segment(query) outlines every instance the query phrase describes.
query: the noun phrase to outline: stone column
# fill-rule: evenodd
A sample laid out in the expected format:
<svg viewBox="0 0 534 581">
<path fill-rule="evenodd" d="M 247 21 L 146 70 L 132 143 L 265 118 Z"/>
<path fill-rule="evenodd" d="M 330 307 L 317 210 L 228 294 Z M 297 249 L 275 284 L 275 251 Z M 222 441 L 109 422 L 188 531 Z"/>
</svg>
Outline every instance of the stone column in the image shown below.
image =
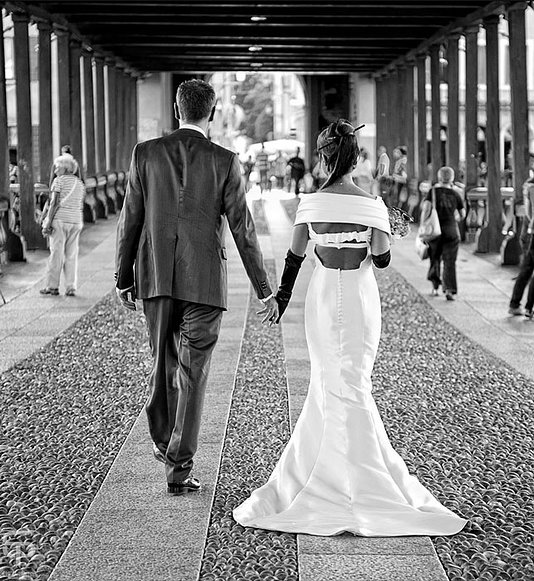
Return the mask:
<svg viewBox="0 0 534 581">
<path fill-rule="evenodd" d="M 27 248 L 38 248 L 42 246 L 42 237 L 35 219 L 35 200 L 33 192 L 33 153 L 30 85 L 30 52 L 28 40 L 28 25 L 29 19 L 27 14 L 13 13 L 14 35 L 15 70 L 17 109 L 17 137 L 18 143 L 17 156 L 20 192 L 20 202 L 21 208 L 20 217 L 22 234 L 26 242 Z"/>
<path fill-rule="evenodd" d="M 426 137 L 427 129 L 427 113 L 426 90 L 426 54 L 422 54 L 417 56 L 416 66 L 417 64 L 417 136 L 418 158 L 418 177 L 419 181 L 429 180 L 427 164 L 427 141 Z"/>
<path fill-rule="evenodd" d="M 396 142 L 395 129 L 395 121 L 394 117 L 395 111 L 393 104 L 395 92 L 395 81 L 393 77 L 393 73 L 389 72 L 386 78 L 386 98 L 385 102 L 386 108 L 386 121 L 385 125 L 386 133 L 386 144 L 389 156 L 391 159 L 392 164 L 389 171 L 393 171 L 393 150 L 397 144 Z"/>
<path fill-rule="evenodd" d="M 115 121 L 116 143 L 116 161 L 114 169 L 117 171 L 122 170 L 122 165 L 124 149 L 123 132 L 125 105 L 125 90 L 123 80 L 123 67 L 117 66 L 116 65 L 115 70 L 116 97 L 115 102 Z"/>
<path fill-rule="evenodd" d="M 486 141 L 487 163 L 488 168 L 487 181 L 488 196 L 487 201 L 487 225 L 481 232 L 477 247 L 477 252 L 499 252 L 502 240 L 502 217 L 503 209 L 500 189 L 501 183 L 500 144 L 500 123 L 499 78 L 499 63 L 498 30 L 499 16 L 491 16 L 483 20 L 486 31 L 486 70 L 487 92 L 486 115 L 487 120 L 486 133 Z"/>
<path fill-rule="evenodd" d="M 401 144 L 400 127 L 399 96 L 401 90 L 399 80 L 399 71 L 396 67 L 391 73 L 390 77 L 391 81 L 391 91 L 389 96 L 390 108 L 391 113 L 390 118 L 391 123 L 392 149 Z"/>
<path fill-rule="evenodd" d="M 391 87 L 391 80 L 387 72 L 382 78 L 382 119 L 383 143 L 381 143 L 387 150 L 389 156 L 391 159 L 391 134 L 389 130 L 391 126 L 391 123 L 389 117 L 389 103 Z"/>
<path fill-rule="evenodd" d="M 124 127 L 124 144 L 125 142 L 123 157 L 122 169 L 125 171 L 128 169 L 131 155 L 132 145 L 132 128 L 133 108 L 132 89 L 133 91 L 132 78 L 130 72 L 126 71 L 124 77 L 125 89 L 126 111 Z"/>
<path fill-rule="evenodd" d="M 3 32 L 3 27 L 0 27 L 0 198 L 9 198 L 9 158 L 8 135 L 7 101 L 6 90 L 5 63 L 4 41 Z M 0 11 L 2 6 L 0 3 Z"/>
<path fill-rule="evenodd" d="M 88 177 L 96 175 L 96 171 L 97 161 L 96 157 L 95 134 L 93 80 L 92 52 L 83 49 L 83 66 L 84 96 L 85 108 L 84 112 L 85 126 L 85 137 L 84 150 L 86 154 L 86 174 Z"/>
<path fill-rule="evenodd" d="M 447 163 L 455 172 L 457 177 L 459 174 L 459 35 L 454 35 L 448 38 L 447 47 L 447 62 L 448 103 L 447 110 L 448 114 Z"/>
<path fill-rule="evenodd" d="M 18 145 L 17 149 L 21 212 L 21 233 L 25 240 L 28 249 L 34 249 L 42 246 L 42 238 L 35 217 L 32 128 L 30 84 L 30 67 L 28 33 L 28 26 L 29 18 L 27 14 L 13 13 L 12 15 L 14 26 L 14 46 L 16 89 L 17 119 L 17 131 Z"/>
<path fill-rule="evenodd" d="M 134 76 L 132 76 L 131 83 L 132 87 L 131 96 L 132 101 L 131 142 L 130 153 L 133 148 L 136 144 L 138 140 L 138 87 L 137 78 Z M 128 167 L 129 165 L 129 159 L 128 161 Z"/>
<path fill-rule="evenodd" d="M 60 147 L 66 144 L 71 144 L 71 96 L 70 81 L 71 77 L 70 66 L 70 49 L 69 45 L 70 39 L 70 33 L 64 29 L 56 28 L 55 31 L 57 38 L 58 62 L 58 90 Z M 60 152 L 54 152 L 56 155 Z M 77 151 L 74 155 L 78 155 Z"/>
<path fill-rule="evenodd" d="M 513 175 L 516 204 L 522 204 L 522 185 L 528 177 L 529 157 L 529 133 L 527 120 L 528 116 L 527 73 L 526 44 L 525 12 L 527 8 L 527 2 L 522 1 L 511 4 L 508 8 L 509 34 L 509 58 L 510 74 L 512 121 L 513 151 Z"/>
<path fill-rule="evenodd" d="M 415 102 L 414 89 L 414 62 L 409 60 L 405 71 L 404 82 L 404 106 L 405 110 L 404 125 L 404 141 L 408 148 L 407 159 L 407 172 L 409 181 L 415 176 L 415 138 L 414 115 L 414 106 Z"/>
<path fill-rule="evenodd" d="M 54 156 L 52 145 L 52 95 L 51 72 L 51 34 L 52 28 L 50 22 L 44 21 L 38 21 L 37 25 L 39 33 L 39 51 L 38 55 L 39 61 L 39 142 L 40 159 L 39 160 L 40 174 L 39 179 L 41 183 L 48 184 L 50 177 L 50 172 Z"/>
<path fill-rule="evenodd" d="M 81 43 L 78 39 L 71 38 L 70 45 L 70 93 L 71 127 L 71 135 L 70 142 L 74 156 L 81 165 L 83 164 L 82 138 L 81 85 L 80 71 Z"/>
<path fill-rule="evenodd" d="M 377 76 L 375 79 L 375 111 L 376 133 L 376 143 L 377 147 L 385 145 L 384 136 L 385 135 L 384 128 L 384 116 L 385 118 L 383 99 L 384 101 L 384 82 L 382 76 Z"/>
<path fill-rule="evenodd" d="M 478 185 L 478 142 L 477 138 L 478 126 L 478 41 L 479 25 L 467 28 L 464 32 L 466 47 L 465 111 L 465 120 L 466 160 L 466 175 L 465 179 L 466 191 Z"/>
<path fill-rule="evenodd" d="M 106 63 L 107 67 L 108 89 L 108 98 L 107 109 L 108 113 L 107 118 L 109 141 L 109 166 L 106 168 L 108 172 L 116 171 L 117 169 L 117 115 L 117 71 L 113 61 L 107 59 Z"/>
<path fill-rule="evenodd" d="M 406 108 L 407 102 L 405 93 L 406 79 L 406 65 L 399 65 L 397 68 L 397 81 L 398 85 L 397 96 L 397 112 L 398 140 L 398 145 L 406 145 L 406 127 L 407 115 Z"/>
<path fill-rule="evenodd" d="M 104 59 L 96 54 L 95 59 L 95 82 L 96 88 L 95 95 L 96 99 L 95 103 L 96 117 L 95 133 L 96 137 L 96 153 L 97 165 L 96 169 L 97 173 L 102 174 L 106 172 L 106 136 L 105 132 L 106 124 L 105 101 L 104 78 Z"/>
<path fill-rule="evenodd" d="M 431 85 L 431 118 L 432 130 L 431 157 L 432 169 L 431 182 L 437 181 L 437 173 L 439 169 L 443 164 L 441 149 L 441 113 L 440 90 L 440 45 L 434 45 L 430 47 L 430 63 Z"/>
</svg>

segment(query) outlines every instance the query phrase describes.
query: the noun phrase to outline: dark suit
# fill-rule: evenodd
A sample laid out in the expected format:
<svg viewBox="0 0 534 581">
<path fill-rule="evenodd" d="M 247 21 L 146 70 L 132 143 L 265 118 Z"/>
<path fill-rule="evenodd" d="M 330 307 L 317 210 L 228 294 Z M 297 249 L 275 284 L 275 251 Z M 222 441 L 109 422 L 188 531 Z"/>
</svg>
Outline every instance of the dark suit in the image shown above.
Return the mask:
<svg viewBox="0 0 534 581">
<path fill-rule="evenodd" d="M 260 299 L 271 293 L 252 219 L 248 210 L 237 156 L 228 150 L 212 143 L 199 132 L 191 129 L 180 129 L 169 135 L 137 144 L 133 152 L 125 200 L 118 224 L 117 241 L 117 288 L 125 289 L 135 284 L 137 297 L 142 299 L 148 326 L 154 363 L 150 379 L 151 394 L 146 407 L 151 435 L 158 448 L 166 454 L 168 482 L 179 482 L 186 478 L 192 467 L 200 423 L 200 418 L 211 354 L 217 340 L 222 312 L 227 307 L 227 271 L 225 241 L 226 223 L 228 223 L 249 278 Z"/>
</svg>

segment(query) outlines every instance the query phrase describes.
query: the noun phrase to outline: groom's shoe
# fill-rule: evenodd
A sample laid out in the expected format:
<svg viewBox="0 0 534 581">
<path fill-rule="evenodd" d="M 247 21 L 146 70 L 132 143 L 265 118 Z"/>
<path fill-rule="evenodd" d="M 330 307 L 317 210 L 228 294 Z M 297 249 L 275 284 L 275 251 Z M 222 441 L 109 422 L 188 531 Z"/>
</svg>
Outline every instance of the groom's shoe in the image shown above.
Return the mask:
<svg viewBox="0 0 534 581">
<path fill-rule="evenodd" d="M 198 479 L 191 477 L 189 477 L 183 481 L 175 483 L 168 483 L 167 490 L 168 493 L 177 496 L 184 495 L 191 492 L 196 492 L 201 489 L 201 485 Z"/>
<path fill-rule="evenodd" d="M 166 464 L 166 457 L 164 453 L 159 449 L 155 443 L 153 443 L 153 454 L 157 461 L 161 462 L 165 464 Z"/>
</svg>

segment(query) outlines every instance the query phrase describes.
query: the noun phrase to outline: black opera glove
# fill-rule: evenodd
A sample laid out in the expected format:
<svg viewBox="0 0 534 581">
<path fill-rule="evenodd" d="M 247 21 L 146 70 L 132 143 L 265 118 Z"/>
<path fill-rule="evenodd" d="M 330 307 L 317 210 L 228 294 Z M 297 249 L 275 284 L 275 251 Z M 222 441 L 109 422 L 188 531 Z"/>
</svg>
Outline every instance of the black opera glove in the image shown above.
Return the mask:
<svg viewBox="0 0 534 581">
<path fill-rule="evenodd" d="M 378 255 L 372 255 L 372 260 L 375 266 L 380 269 L 385 268 L 390 264 L 391 257 L 391 253 L 389 249 L 385 253 Z"/>
<path fill-rule="evenodd" d="M 281 318 L 287 307 L 291 298 L 293 289 L 298 273 L 306 255 L 302 256 L 299 256 L 295 254 L 289 249 L 286 256 L 284 270 L 281 279 L 280 285 L 276 294 L 275 298 L 278 304 L 279 312 L 279 316 L 276 323 L 279 323 Z"/>
</svg>

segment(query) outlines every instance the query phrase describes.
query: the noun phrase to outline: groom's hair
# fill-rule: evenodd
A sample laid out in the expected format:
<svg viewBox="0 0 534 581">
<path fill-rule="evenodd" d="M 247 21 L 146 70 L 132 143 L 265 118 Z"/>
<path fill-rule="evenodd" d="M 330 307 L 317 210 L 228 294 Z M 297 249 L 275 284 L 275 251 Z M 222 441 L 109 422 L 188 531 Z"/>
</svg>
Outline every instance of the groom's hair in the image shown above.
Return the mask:
<svg viewBox="0 0 534 581">
<path fill-rule="evenodd" d="M 181 118 L 185 121 L 197 122 L 210 116 L 216 101 L 216 96 L 213 87 L 208 83 L 199 79 L 191 79 L 180 84 L 177 90 L 176 101 Z"/>
</svg>

